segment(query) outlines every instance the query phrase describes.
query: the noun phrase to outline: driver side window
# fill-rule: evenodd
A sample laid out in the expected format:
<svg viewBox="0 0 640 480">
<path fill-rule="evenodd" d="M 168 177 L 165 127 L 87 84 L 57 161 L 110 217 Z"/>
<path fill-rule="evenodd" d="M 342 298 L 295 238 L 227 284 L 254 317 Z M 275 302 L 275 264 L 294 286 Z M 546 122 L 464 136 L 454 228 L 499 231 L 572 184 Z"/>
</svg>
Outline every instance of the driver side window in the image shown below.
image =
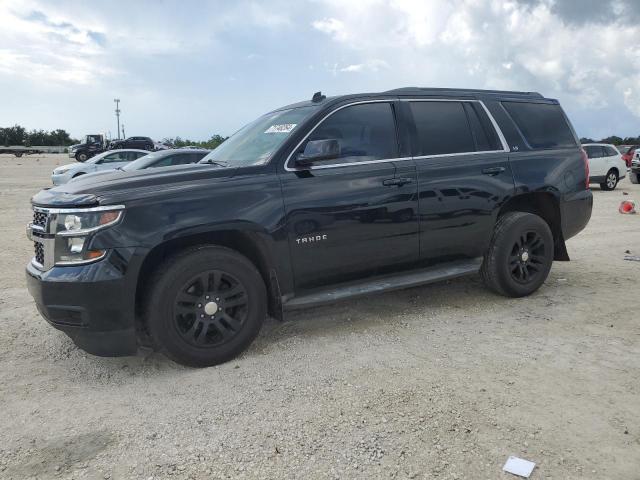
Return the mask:
<svg viewBox="0 0 640 480">
<path fill-rule="evenodd" d="M 301 146 L 298 153 L 303 152 L 307 142 L 317 140 L 336 139 L 340 147 L 340 154 L 337 159 L 322 164 L 338 164 L 397 158 L 398 152 L 394 115 L 391 104 L 386 102 L 377 102 L 348 106 L 337 111 L 324 120 L 311 134 Z"/>
</svg>

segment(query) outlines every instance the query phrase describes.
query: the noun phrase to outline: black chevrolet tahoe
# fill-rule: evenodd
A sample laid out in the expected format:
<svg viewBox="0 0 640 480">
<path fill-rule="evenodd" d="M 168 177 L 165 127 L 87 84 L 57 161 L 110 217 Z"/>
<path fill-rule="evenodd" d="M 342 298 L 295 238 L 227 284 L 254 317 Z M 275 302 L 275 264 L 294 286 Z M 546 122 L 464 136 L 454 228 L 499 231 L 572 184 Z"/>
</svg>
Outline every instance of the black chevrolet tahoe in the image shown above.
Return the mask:
<svg viewBox="0 0 640 480">
<path fill-rule="evenodd" d="M 554 260 L 569 261 L 565 241 L 580 232 L 590 220 L 592 205 L 586 156 L 560 104 L 537 93 L 442 89 L 404 88 L 385 92 L 329 97 L 316 93 L 313 99 L 271 111 L 244 127 L 196 164 L 114 174 L 43 190 L 33 197 L 33 220 L 27 229 L 36 251 L 27 268 L 28 287 L 42 316 L 87 352 L 105 356 L 134 354 L 138 348 L 153 348 L 186 365 L 207 366 L 227 361 L 246 349 L 258 333 L 267 314 L 280 319 L 287 310 L 333 302 L 349 297 L 419 285 L 478 272 L 490 290 L 508 297 L 521 297 L 536 291 L 545 280 Z"/>
</svg>

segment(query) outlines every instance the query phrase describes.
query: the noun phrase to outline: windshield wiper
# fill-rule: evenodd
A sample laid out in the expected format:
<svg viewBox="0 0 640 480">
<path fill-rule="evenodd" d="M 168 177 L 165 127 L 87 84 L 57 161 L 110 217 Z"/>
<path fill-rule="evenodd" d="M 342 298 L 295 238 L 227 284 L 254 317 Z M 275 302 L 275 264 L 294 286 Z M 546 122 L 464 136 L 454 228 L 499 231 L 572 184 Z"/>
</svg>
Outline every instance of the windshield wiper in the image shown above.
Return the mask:
<svg viewBox="0 0 640 480">
<path fill-rule="evenodd" d="M 222 167 L 227 167 L 229 166 L 228 162 L 217 160 L 209 159 L 205 159 L 207 160 L 202 160 L 198 163 L 205 164 L 213 164 Z"/>
</svg>

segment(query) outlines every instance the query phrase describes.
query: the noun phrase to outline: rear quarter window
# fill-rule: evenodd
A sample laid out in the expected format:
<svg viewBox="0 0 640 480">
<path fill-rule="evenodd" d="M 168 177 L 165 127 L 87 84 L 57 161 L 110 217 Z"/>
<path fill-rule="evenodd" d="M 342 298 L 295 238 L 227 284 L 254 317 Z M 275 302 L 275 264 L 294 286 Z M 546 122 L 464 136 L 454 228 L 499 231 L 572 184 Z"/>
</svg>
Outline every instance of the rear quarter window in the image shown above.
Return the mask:
<svg viewBox="0 0 640 480">
<path fill-rule="evenodd" d="M 516 102 L 502 102 L 503 106 L 515 123 L 530 146 L 535 149 L 544 149 L 570 147 L 578 146 L 560 106 L 555 104 Z"/>
</svg>

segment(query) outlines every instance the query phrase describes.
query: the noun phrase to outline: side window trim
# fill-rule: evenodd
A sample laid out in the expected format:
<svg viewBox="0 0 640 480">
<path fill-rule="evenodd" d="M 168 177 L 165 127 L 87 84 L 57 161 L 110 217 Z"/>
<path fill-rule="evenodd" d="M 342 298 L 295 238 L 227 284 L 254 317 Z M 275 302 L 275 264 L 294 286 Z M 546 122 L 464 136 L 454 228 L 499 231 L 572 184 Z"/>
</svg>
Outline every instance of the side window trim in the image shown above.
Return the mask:
<svg viewBox="0 0 640 480">
<path fill-rule="evenodd" d="M 510 152 L 506 139 L 495 119 L 482 100 L 474 99 L 436 99 L 414 98 L 405 98 L 397 99 L 389 98 L 391 99 L 370 100 L 353 102 L 341 106 L 333 110 L 319 120 L 294 148 L 287 157 L 284 163 L 284 170 L 291 172 L 298 172 L 302 170 L 291 166 L 290 165 L 292 158 L 295 153 L 322 122 L 338 111 L 353 105 L 373 103 L 389 103 L 393 107 L 395 102 L 412 102 L 416 101 L 425 102 L 432 101 L 447 102 L 476 102 L 481 105 L 497 134 L 503 148 L 500 150 L 484 151 L 420 156 L 410 156 L 357 162 L 323 165 L 316 165 L 305 168 L 305 170 L 310 170 L 342 167 L 360 165 L 365 165 L 395 161 L 406 161 L 416 159 L 485 154 L 506 153 Z M 398 113 L 392 108 L 396 125 L 396 131 L 398 128 Z M 401 140 L 397 132 L 396 137 L 398 142 Z"/>
</svg>

